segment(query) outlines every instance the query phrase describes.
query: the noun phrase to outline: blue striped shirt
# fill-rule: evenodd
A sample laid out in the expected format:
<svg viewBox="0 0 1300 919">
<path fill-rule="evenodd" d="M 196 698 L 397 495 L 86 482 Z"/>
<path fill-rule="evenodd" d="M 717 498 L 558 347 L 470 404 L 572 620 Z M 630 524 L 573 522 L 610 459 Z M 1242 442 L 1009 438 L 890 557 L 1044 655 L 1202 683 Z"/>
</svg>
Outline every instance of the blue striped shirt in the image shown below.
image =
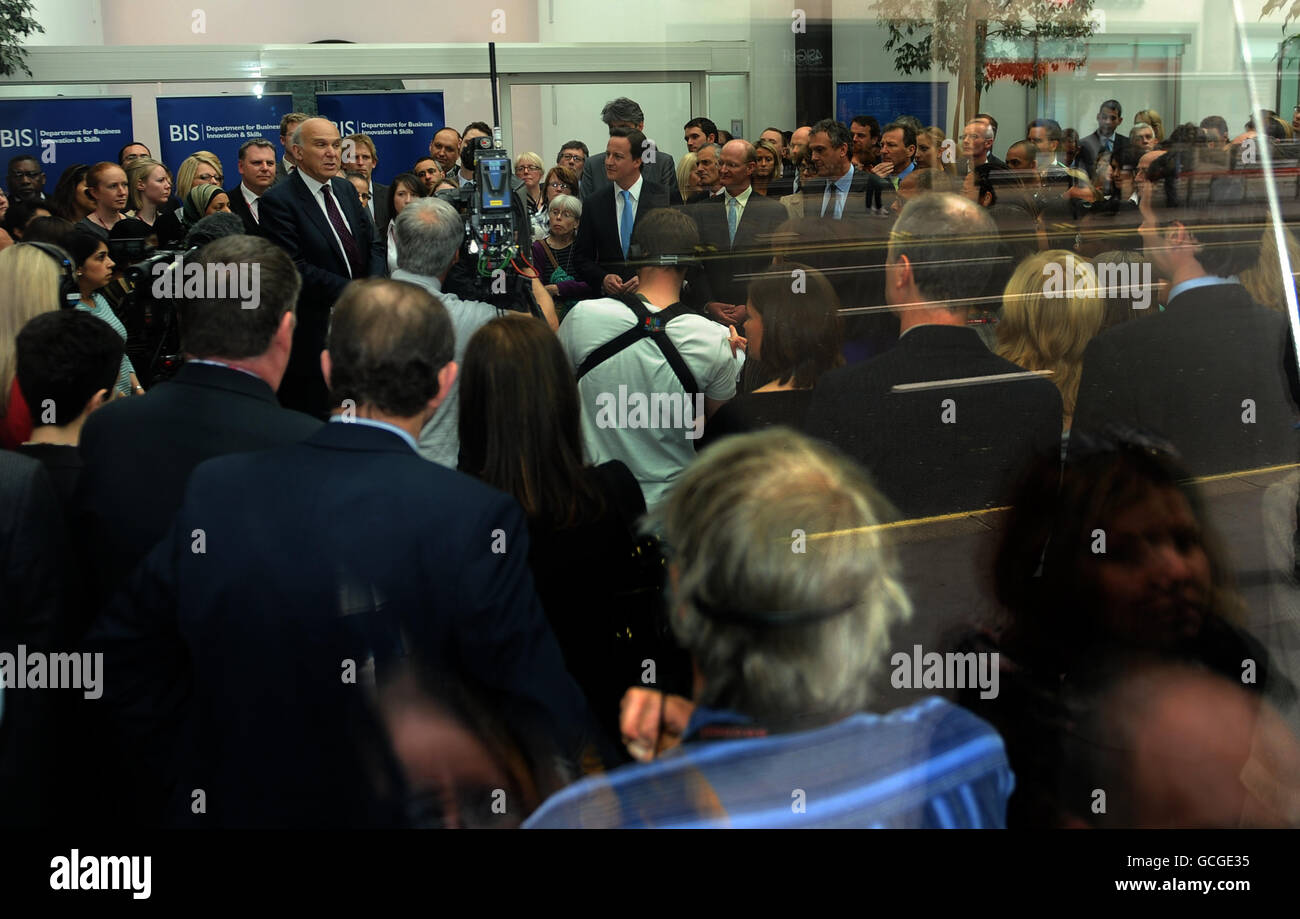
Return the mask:
<svg viewBox="0 0 1300 919">
<path fill-rule="evenodd" d="M 983 719 L 938 697 L 930 697 L 884 716 L 861 712 L 828 726 L 802 732 L 704 742 L 690 740 L 703 724 L 744 720 L 735 714 L 696 709 L 683 744 L 651 763 L 630 765 L 577 783 L 551 796 L 525 824 L 526 828 L 595 827 L 690 828 L 1005 828 L 1007 801 L 1015 786 L 1001 737 Z"/>
</svg>

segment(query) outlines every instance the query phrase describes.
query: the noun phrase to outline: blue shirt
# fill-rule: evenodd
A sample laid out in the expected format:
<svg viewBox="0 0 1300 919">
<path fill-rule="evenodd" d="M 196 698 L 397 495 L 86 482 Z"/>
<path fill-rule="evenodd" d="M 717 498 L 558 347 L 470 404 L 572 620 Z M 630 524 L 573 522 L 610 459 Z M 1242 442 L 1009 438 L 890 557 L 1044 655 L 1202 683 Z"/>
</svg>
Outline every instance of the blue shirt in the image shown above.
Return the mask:
<svg viewBox="0 0 1300 919">
<path fill-rule="evenodd" d="M 1200 287 L 1227 284 L 1240 284 L 1239 278 L 1235 276 L 1226 277 L 1210 275 L 1206 275 L 1185 281 L 1173 286 L 1169 291 L 1165 301 L 1167 305 L 1173 301 L 1175 297 L 1184 292 Z"/>
<path fill-rule="evenodd" d="M 351 416 L 334 415 L 328 420 L 333 423 L 343 423 L 369 426 L 389 431 L 399 436 L 410 446 L 413 451 L 418 452 L 418 447 L 415 439 L 406 431 L 394 425 L 373 419 Z"/>
<path fill-rule="evenodd" d="M 683 828 L 1005 828 L 1006 803 L 1015 785 L 1000 736 L 985 721 L 939 697 L 931 697 L 883 716 L 861 712 L 829 725 L 802 732 L 709 741 L 697 739 L 706 726 L 750 724 L 741 714 L 696 708 L 682 744 L 653 762 L 623 766 L 605 775 L 589 777 L 553 795 L 524 823 L 526 828 L 594 827 Z"/>
<path fill-rule="evenodd" d="M 840 219 L 851 187 L 855 169 L 851 163 L 849 169 L 845 174 L 835 181 L 827 184 L 824 194 L 821 215 Z M 830 203 L 831 189 L 837 189 L 836 204 L 834 213 L 828 214 L 827 209 Z"/>
</svg>

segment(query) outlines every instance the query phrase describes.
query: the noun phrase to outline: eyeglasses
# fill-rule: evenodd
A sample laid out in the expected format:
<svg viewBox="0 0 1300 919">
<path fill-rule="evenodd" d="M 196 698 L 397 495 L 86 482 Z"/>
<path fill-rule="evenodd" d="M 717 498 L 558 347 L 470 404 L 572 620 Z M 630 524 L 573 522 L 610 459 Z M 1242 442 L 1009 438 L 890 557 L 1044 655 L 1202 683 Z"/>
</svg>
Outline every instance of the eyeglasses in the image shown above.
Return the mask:
<svg viewBox="0 0 1300 919">
<path fill-rule="evenodd" d="M 359 192 L 359 197 L 363 202 L 371 200 L 373 194 L 366 192 Z"/>
<path fill-rule="evenodd" d="M 11 171 L 8 176 L 12 179 L 17 179 L 21 178 L 34 179 L 38 178 L 44 174 L 42 171 Z"/>
<path fill-rule="evenodd" d="M 521 165 L 515 169 L 516 174 L 520 174 L 528 172 L 535 172 L 540 173 L 542 172 L 541 168 L 534 165 Z"/>
<path fill-rule="evenodd" d="M 571 188 L 567 183 L 561 182 L 549 182 L 547 187 L 558 190 L 570 190 Z"/>
<path fill-rule="evenodd" d="M 223 176 L 221 174 L 203 173 L 195 176 L 195 181 L 202 182 L 212 181 L 214 179 L 219 182 L 223 180 Z"/>
<path fill-rule="evenodd" d="M 580 162 L 585 161 L 586 157 L 580 154 L 563 154 L 560 158 L 561 160 L 570 161 L 578 161 Z"/>
</svg>

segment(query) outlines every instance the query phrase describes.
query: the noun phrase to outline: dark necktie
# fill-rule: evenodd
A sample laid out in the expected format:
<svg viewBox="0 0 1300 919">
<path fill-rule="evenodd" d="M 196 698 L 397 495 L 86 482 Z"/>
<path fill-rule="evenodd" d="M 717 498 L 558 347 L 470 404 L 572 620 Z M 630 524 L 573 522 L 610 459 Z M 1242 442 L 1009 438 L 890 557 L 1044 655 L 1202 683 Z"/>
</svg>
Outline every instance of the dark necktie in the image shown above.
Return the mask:
<svg viewBox="0 0 1300 919">
<path fill-rule="evenodd" d="M 338 236 L 343 248 L 345 256 L 351 270 L 351 277 L 357 278 L 366 276 L 360 250 L 355 239 L 344 221 L 331 193 L 331 186 L 327 183 L 322 186 L 321 192 L 323 196 L 329 220 Z"/>
</svg>

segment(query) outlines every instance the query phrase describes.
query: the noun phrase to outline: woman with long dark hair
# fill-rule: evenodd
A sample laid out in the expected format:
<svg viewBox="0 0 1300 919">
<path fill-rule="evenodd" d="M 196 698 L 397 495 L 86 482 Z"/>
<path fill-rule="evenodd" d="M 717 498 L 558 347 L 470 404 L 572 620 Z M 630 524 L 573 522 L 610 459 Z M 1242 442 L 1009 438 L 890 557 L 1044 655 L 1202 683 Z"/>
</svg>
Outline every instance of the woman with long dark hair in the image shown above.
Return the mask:
<svg viewBox="0 0 1300 919">
<path fill-rule="evenodd" d="M 408 172 L 396 175 L 389 186 L 387 203 L 390 216 L 386 232 L 387 238 L 387 265 L 390 273 L 397 268 L 396 218 L 410 201 L 418 198 L 427 197 L 430 193 L 424 182 L 417 174 Z"/>
<path fill-rule="evenodd" d="M 639 485 L 627 467 L 617 460 L 592 467 L 584 459 L 578 387 L 559 341 L 543 321 L 510 315 L 491 320 L 472 337 L 466 349 L 459 384 L 460 470 L 515 497 L 529 517 L 529 559 L 537 589 L 571 673 L 582 687 L 604 729 L 616 739 L 618 708 L 623 692 L 640 678 L 631 667 L 654 642 L 648 617 L 629 627 L 631 614 L 657 599 L 645 586 L 645 574 L 637 568 L 636 522 L 646 509 Z"/>
</svg>

